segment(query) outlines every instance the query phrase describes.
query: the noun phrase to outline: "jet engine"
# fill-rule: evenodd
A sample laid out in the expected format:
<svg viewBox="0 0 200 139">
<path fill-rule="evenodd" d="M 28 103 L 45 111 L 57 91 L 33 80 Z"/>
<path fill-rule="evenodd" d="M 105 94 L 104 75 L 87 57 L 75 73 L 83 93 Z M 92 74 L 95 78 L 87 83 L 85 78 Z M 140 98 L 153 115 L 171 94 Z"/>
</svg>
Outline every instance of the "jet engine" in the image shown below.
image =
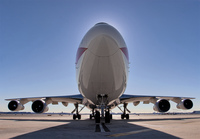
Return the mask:
<svg viewBox="0 0 200 139">
<path fill-rule="evenodd" d="M 13 111 L 17 111 L 25 109 L 24 108 L 24 107 L 19 101 L 13 100 L 9 102 L 8 106 L 9 110 Z"/>
<path fill-rule="evenodd" d="M 41 100 L 37 100 L 33 102 L 32 106 L 32 110 L 36 113 L 43 113 L 48 111 L 49 109 L 46 103 L 44 102 L 46 101 Z"/>
<path fill-rule="evenodd" d="M 62 102 L 62 103 L 66 108 L 68 106 L 68 102 Z"/>
<path fill-rule="evenodd" d="M 161 100 L 157 100 L 157 101 L 154 105 L 153 109 L 156 111 L 161 112 L 167 112 L 170 108 L 170 104 L 168 100 L 164 99 L 159 99 Z"/>
<path fill-rule="evenodd" d="M 188 110 L 186 109 L 191 109 L 193 106 L 193 102 L 189 99 L 183 99 L 185 100 L 181 100 L 181 102 L 177 104 L 177 108 L 179 109 Z"/>
</svg>

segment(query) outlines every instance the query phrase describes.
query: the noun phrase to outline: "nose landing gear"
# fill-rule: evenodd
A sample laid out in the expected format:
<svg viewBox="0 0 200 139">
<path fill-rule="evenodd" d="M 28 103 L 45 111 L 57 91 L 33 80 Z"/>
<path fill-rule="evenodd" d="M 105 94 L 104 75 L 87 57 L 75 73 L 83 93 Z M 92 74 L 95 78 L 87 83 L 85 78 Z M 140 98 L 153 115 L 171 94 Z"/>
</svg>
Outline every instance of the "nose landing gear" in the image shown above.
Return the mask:
<svg viewBox="0 0 200 139">
<path fill-rule="evenodd" d="M 104 118 L 105 119 L 105 123 L 110 123 L 110 121 L 112 118 L 112 114 L 110 114 L 110 107 L 106 104 L 108 104 L 108 95 L 106 94 L 98 94 L 97 96 L 98 104 L 97 108 L 95 109 L 99 109 L 95 112 L 95 115 L 94 113 L 94 109 L 93 112 L 93 114 L 91 114 L 90 117 L 91 120 L 93 116 L 94 114 L 94 116 L 95 120 L 95 123 L 100 123 L 100 119 L 102 118 L 102 119 Z M 101 113 L 98 111 L 98 110 L 100 110 L 101 112 Z"/>
</svg>

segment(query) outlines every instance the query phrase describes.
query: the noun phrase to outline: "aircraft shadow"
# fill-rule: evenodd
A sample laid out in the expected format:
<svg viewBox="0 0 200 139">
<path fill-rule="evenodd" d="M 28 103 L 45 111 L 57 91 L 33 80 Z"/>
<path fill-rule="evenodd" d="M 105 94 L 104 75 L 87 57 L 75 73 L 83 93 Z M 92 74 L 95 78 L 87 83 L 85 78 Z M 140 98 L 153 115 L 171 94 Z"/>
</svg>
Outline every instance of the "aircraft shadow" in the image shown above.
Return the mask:
<svg viewBox="0 0 200 139">
<path fill-rule="evenodd" d="M 12 139 L 23 139 L 30 138 L 28 139 L 37 138 L 71 138 L 103 138 L 110 138 L 114 137 L 121 138 L 127 138 L 125 139 L 132 138 L 168 138 L 166 139 L 173 138 L 175 139 L 180 138 L 160 131 L 159 131 L 149 128 L 141 126 L 131 123 L 129 122 L 146 121 L 157 121 L 174 120 L 195 119 L 200 119 L 200 117 L 188 118 L 164 118 L 158 119 L 154 118 L 150 119 L 133 119 L 125 120 L 113 119 L 110 124 L 105 124 L 109 130 L 111 132 L 106 132 L 101 129 L 103 131 L 99 132 L 95 132 L 96 125 L 94 121 L 89 119 L 83 120 L 61 120 L 54 118 L 56 119 L 44 119 L 44 117 L 40 118 L 42 119 L 11 119 L 13 118 L 7 119 L 0 119 L 1 120 L 7 120 L 24 121 L 41 122 L 40 124 L 42 124 L 42 122 L 56 122 L 66 123 L 66 124 L 55 126 L 32 132 L 17 136 Z M 104 122 L 103 119 L 102 122 Z"/>
</svg>

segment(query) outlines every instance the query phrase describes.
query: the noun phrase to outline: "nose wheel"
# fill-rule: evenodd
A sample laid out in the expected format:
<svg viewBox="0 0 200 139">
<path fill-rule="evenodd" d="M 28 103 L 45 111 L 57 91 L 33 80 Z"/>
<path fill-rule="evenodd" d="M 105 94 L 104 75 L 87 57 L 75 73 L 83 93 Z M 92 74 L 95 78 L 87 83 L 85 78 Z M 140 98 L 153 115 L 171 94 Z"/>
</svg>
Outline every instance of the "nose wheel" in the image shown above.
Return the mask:
<svg viewBox="0 0 200 139">
<path fill-rule="evenodd" d="M 105 114 L 105 123 L 110 123 L 111 117 L 112 117 L 109 111 L 106 111 Z"/>
<path fill-rule="evenodd" d="M 104 116 L 105 120 L 105 123 L 110 123 L 110 122 L 112 118 L 112 113 L 111 115 L 109 111 L 106 111 L 105 114 L 105 118 Z M 99 111 L 96 111 L 95 114 L 94 118 L 95 116 L 95 123 L 100 123 L 101 117 L 101 115 Z M 91 115 L 90 116 L 91 118 Z"/>
</svg>

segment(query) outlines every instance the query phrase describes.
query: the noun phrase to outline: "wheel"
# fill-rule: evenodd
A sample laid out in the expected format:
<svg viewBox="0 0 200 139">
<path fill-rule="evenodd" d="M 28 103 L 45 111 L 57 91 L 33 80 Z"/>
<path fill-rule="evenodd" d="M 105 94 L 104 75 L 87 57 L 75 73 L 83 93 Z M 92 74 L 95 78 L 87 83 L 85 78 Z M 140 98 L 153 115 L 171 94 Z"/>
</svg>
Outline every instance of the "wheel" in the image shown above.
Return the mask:
<svg viewBox="0 0 200 139">
<path fill-rule="evenodd" d="M 126 119 L 129 119 L 129 114 L 126 114 Z"/>
<path fill-rule="evenodd" d="M 110 123 L 110 115 L 109 111 L 106 111 L 105 114 L 105 123 Z"/>
<path fill-rule="evenodd" d="M 96 123 L 100 123 L 100 112 L 98 111 L 96 111 L 95 117 L 95 121 Z"/>
<path fill-rule="evenodd" d="M 123 114 L 121 114 L 121 119 L 124 119 L 125 115 Z"/>
<path fill-rule="evenodd" d="M 76 120 L 76 116 L 77 118 L 76 114 L 73 114 L 73 120 Z"/>
<path fill-rule="evenodd" d="M 112 119 L 112 114 L 110 114 L 110 119 Z"/>
<path fill-rule="evenodd" d="M 90 119 L 92 119 L 92 114 L 90 114 Z"/>
<path fill-rule="evenodd" d="M 81 118 L 81 115 L 79 114 L 78 113 L 77 117 L 80 121 Z"/>
</svg>

